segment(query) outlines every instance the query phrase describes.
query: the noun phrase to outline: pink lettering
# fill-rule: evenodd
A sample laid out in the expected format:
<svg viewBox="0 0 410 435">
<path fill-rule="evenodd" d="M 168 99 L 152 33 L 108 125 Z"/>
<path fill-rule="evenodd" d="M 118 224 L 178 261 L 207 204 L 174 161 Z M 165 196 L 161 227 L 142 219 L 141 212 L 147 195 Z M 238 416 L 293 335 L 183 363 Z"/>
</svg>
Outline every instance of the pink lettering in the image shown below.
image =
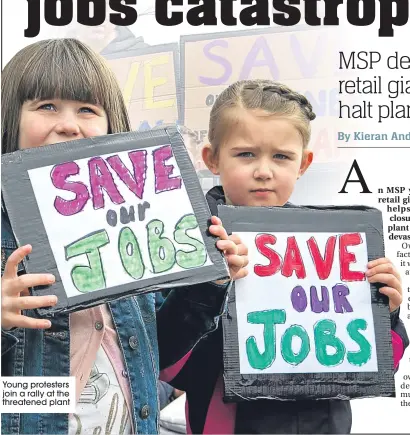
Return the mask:
<svg viewBox="0 0 410 435">
<path fill-rule="evenodd" d="M 153 152 L 154 161 L 155 183 L 155 190 L 157 194 L 164 191 L 168 191 L 176 189 L 180 189 L 182 185 L 182 180 L 180 176 L 170 177 L 173 173 L 174 167 L 173 165 L 165 165 L 166 160 L 167 160 L 173 156 L 171 145 L 167 145 L 158 149 Z"/>
<path fill-rule="evenodd" d="M 74 162 L 66 162 L 53 167 L 51 174 L 51 179 L 54 186 L 59 189 L 75 193 L 75 198 L 71 200 L 67 200 L 59 196 L 55 197 L 54 206 L 58 213 L 65 216 L 69 216 L 74 215 L 83 210 L 89 198 L 89 193 L 86 185 L 80 182 L 70 182 L 65 180 L 70 176 L 79 174 L 80 170 L 78 165 Z"/>
<path fill-rule="evenodd" d="M 117 154 L 106 159 L 111 167 L 132 193 L 133 192 L 138 198 L 143 199 L 143 195 L 145 183 L 147 166 L 146 162 L 147 152 L 144 150 L 130 152 L 128 155 L 133 165 L 133 169 L 134 175 L 132 176 L 130 172 Z"/>
<path fill-rule="evenodd" d="M 104 207 L 104 202 L 103 189 L 105 190 L 114 204 L 121 204 L 125 202 L 117 187 L 105 161 L 100 157 L 91 158 L 88 163 L 90 177 L 90 181 L 93 204 L 93 209 L 99 209 Z"/>
</svg>

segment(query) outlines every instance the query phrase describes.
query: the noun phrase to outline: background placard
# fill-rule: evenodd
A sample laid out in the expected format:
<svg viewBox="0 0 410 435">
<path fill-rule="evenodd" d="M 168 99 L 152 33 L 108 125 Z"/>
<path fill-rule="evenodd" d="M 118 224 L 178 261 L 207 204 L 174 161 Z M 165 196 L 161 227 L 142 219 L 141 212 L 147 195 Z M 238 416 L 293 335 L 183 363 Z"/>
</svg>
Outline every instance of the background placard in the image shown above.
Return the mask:
<svg viewBox="0 0 410 435">
<path fill-rule="evenodd" d="M 305 95 L 312 104 L 318 117 L 312 125 L 312 138 L 309 145 L 315 153 L 315 162 L 337 162 L 340 158 L 334 139 L 335 133 L 332 129 L 332 118 L 337 117 L 337 92 L 333 78 L 338 66 L 336 57 L 331 48 L 338 34 L 321 29 L 314 29 L 297 25 L 293 29 L 283 28 L 256 29 L 240 31 L 224 32 L 182 36 L 180 41 L 181 59 L 181 97 L 183 118 L 181 122 L 196 132 L 198 138 L 203 144 L 207 141 L 209 114 L 218 95 L 228 86 L 238 80 L 255 79 L 265 79 L 278 81 Z"/>
<path fill-rule="evenodd" d="M 179 63 L 179 48 L 177 43 L 171 43 L 128 51 L 125 57 L 123 53 L 106 56 L 108 65 L 115 75 L 122 91 L 129 115 L 132 129 L 142 131 L 164 124 L 178 122 L 181 117 L 180 108 Z"/>
</svg>

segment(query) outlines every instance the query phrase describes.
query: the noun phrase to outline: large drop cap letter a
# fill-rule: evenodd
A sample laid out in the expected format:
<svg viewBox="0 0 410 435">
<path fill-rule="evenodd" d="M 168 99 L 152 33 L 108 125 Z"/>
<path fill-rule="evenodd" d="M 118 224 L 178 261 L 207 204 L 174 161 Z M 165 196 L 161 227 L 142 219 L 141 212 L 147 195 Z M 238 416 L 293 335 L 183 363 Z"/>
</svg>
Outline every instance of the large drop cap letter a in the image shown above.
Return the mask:
<svg viewBox="0 0 410 435">
<path fill-rule="evenodd" d="M 347 182 L 348 183 L 360 183 L 362 187 L 362 192 L 360 193 L 372 193 L 368 188 L 366 183 L 359 166 L 356 160 L 354 160 L 344 184 L 342 190 L 337 193 L 347 193 L 345 189 L 346 189 Z M 356 173 L 358 178 L 357 180 L 351 180 L 350 177 L 353 171 L 354 169 Z"/>
</svg>

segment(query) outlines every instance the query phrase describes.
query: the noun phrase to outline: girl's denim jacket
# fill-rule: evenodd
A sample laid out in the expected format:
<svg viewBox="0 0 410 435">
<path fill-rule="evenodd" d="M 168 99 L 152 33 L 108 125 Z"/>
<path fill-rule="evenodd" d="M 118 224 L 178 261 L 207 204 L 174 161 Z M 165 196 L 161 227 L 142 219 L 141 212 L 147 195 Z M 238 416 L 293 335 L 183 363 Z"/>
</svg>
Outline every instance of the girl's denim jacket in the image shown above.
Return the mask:
<svg viewBox="0 0 410 435">
<path fill-rule="evenodd" d="M 132 416 L 135 432 L 141 434 L 153 434 L 158 432 L 159 416 L 157 385 L 160 370 L 174 364 L 190 351 L 202 337 L 216 329 L 225 304 L 228 289 L 228 285 L 218 286 L 211 283 L 206 283 L 193 286 L 180 288 L 171 292 L 156 315 L 154 294 L 150 293 L 119 300 L 108 304 L 118 336 L 128 374 L 133 404 Z M 70 376 L 70 338 L 69 315 L 64 313 L 53 316 L 51 329 L 45 330 L 34 330 L 18 328 L 1 332 L 2 376 Z M 66 434 L 68 430 L 68 414 L 20 414 L 17 406 L 16 413 L 2 415 L 1 434 Z M 8 257 L 17 247 L 7 216 L 2 210 L 1 256 L 2 264 L 2 274 Z M 36 318 L 36 312 L 29 310 L 25 314 Z M 24 268 L 20 265 L 18 273 L 24 273 Z"/>
</svg>

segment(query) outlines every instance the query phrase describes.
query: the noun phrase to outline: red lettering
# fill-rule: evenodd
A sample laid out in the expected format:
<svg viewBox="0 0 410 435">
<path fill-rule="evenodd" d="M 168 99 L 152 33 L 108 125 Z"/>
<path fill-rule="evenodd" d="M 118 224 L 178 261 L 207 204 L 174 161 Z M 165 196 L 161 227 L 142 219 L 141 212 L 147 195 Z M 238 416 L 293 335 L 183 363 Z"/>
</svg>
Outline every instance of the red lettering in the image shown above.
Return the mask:
<svg viewBox="0 0 410 435">
<path fill-rule="evenodd" d="M 287 242 L 287 246 L 285 254 L 284 259 L 282 270 L 282 275 L 289 277 L 295 272 L 297 278 L 301 279 L 306 277 L 306 271 L 303 262 L 301 254 L 295 237 L 288 237 Z"/>
<path fill-rule="evenodd" d="M 277 252 L 270 248 L 266 246 L 267 244 L 274 245 L 276 242 L 276 237 L 272 235 L 268 234 L 260 234 L 256 236 L 255 241 L 256 246 L 259 252 L 266 257 L 270 261 L 268 265 L 255 265 L 254 270 L 255 274 L 262 277 L 273 275 L 279 271 L 281 266 L 281 258 Z"/>
<path fill-rule="evenodd" d="M 353 233 L 349 234 L 345 234 L 341 235 L 339 240 L 340 262 L 341 277 L 342 281 L 365 281 L 365 273 L 358 271 L 353 271 L 349 270 L 350 263 L 355 263 L 356 259 L 355 254 L 347 251 L 347 246 L 354 246 L 358 245 L 362 243 L 361 237 L 359 233 Z"/>
<path fill-rule="evenodd" d="M 308 247 L 319 278 L 319 279 L 324 280 L 328 278 L 331 271 L 334 258 L 334 254 L 336 241 L 336 236 L 330 236 L 326 243 L 324 258 L 322 258 L 321 254 L 317 245 L 316 238 L 312 237 L 307 241 Z"/>
</svg>

